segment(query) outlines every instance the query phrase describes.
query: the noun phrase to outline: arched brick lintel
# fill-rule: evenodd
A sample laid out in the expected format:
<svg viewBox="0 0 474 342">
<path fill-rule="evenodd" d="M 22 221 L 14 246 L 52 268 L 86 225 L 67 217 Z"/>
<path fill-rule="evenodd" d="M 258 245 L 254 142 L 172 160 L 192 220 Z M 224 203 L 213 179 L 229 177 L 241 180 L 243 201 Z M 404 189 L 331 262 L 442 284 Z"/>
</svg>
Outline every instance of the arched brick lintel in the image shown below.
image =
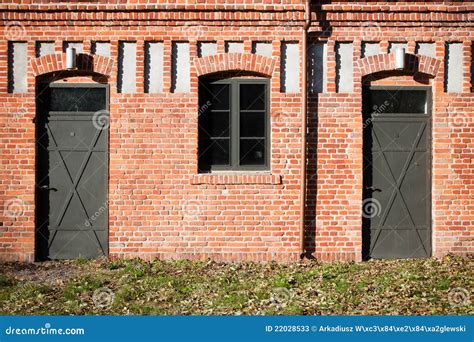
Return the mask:
<svg viewBox="0 0 474 342">
<path fill-rule="evenodd" d="M 395 70 L 395 56 L 392 52 L 388 54 L 380 54 L 366 57 L 359 60 L 359 65 L 362 75 L 363 76 L 384 71 L 390 71 Z M 432 77 L 435 77 L 439 69 L 441 62 L 441 60 L 423 55 L 405 54 L 406 66 L 405 71 L 424 73 Z"/>
<path fill-rule="evenodd" d="M 77 70 L 94 74 L 100 74 L 109 77 L 111 74 L 113 66 L 113 59 L 104 56 L 85 54 L 78 54 L 76 62 Z M 67 70 L 66 67 L 66 54 L 52 54 L 44 56 L 32 60 L 31 65 L 33 70 L 34 76 L 38 76 L 49 73 Z"/>
<path fill-rule="evenodd" d="M 245 71 L 263 75 L 261 76 L 272 77 L 274 67 L 275 67 L 276 60 L 272 58 L 254 54 L 236 53 L 225 53 L 199 58 L 195 58 L 194 64 L 197 72 L 197 76 L 201 76 L 220 72 L 231 71 Z"/>
</svg>

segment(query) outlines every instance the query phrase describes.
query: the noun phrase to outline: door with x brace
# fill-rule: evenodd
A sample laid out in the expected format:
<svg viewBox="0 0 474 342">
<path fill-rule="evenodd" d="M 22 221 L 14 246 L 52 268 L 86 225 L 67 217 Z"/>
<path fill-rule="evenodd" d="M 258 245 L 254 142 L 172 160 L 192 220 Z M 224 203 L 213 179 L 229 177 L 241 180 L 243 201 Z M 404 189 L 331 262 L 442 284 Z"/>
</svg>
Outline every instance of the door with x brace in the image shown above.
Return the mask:
<svg viewBox="0 0 474 342">
<path fill-rule="evenodd" d="M 431 253 L 431 176 L 430 172 L 431 162 L 430 131 L 431 95 L 430 87 L 372 87 L 364 89 L 363 95 L 364 111 L 364 176 L 363 205 L 363 253 L 366 258 L 410 258 L 429 257 Z"/>
<path fill-rule="evenodd" d="M 37 93 L 37 130 L 36 143 L 37 147 L 36 198 L 36 243 L 37 259 L 42 260 L 51 259 L 94 258 L 108 253 L 108 209 L 107 192 L 108 170 L 108 130 L 109 124 L 107 86 L 98 84 L 51 84 L 38 84 Z"/>
</svg>

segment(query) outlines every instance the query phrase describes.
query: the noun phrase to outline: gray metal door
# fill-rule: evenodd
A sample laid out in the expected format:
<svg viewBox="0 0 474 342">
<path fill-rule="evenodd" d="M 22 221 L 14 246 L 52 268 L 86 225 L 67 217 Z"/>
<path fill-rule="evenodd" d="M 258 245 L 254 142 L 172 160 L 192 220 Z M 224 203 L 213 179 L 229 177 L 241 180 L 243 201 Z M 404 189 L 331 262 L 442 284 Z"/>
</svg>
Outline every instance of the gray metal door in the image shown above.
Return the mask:
<svg viewBox="0 0 474 342">
<path fill-rule="evenodd" d="M 372 87 L 364 89 L 363 95 L 364 106 L 364 180 L 363 203 L 363 253 L 366 258 L 406 258 L 429 257 L 431 253 L 431 219 L 430 215 L 431 181 L 430 169 L 431 165 L 430 131 L 431 93 L 429 87 Z"/>
<path fill-rule="evenodd" d="M 94 258 L 108 253 L 108 210 L 107 193 L 108 171 L 108 129 L 109 123 L 107 89 L 105 85 L 87 84 L 39 84 L 37 91 L 37 130 L 36 215 L 36 250 L 38 260 L 55 259 L 70 259 L 79 257 Z"/>
</svg>

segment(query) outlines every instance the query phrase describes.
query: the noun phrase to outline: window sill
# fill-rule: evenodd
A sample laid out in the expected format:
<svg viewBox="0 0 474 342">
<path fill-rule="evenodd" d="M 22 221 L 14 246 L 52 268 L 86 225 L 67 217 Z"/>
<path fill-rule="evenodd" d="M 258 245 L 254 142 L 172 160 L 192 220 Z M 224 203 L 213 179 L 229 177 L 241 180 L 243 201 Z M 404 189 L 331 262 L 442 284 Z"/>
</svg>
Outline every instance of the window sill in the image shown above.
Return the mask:
<svg viewBox="0 0 474 342">
<path fill-rule="evenodd" d="M 192 176 L 191 184 L 197 185 L 204 184 L 224 185 L 239 184 L 272 184 L 274 185 L 281 184 L 281 177 L 280 175 L 261 173 L 263 174 L 252 174 L 246 173 L 242 174 L 236 173 L 230 173 L 219 173 L 197 174 Z"/>
</svg>

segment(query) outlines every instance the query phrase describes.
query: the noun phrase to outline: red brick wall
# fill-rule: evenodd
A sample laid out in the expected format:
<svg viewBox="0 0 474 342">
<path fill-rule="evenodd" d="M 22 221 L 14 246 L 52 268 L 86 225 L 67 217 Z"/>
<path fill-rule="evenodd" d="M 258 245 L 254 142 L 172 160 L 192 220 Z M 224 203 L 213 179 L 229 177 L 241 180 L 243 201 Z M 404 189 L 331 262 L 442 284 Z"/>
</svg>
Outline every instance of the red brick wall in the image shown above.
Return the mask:
<svg viewBox="0 0 474 342">
<path fill-rule="evenodd" d="M 37 11 L 39 19 L 50 16 L 53 21 L 43 25 L 36 21 L 20 21 L 23 32 L 21 39 L 28 42 L 29 55 L 36 67 L 29 70 L 29 94 L 7 94 L 7 37 L 1 37 L 0 65 L 2 102 L 1 107 L 1 135 L 2 157 L 0 197 L 3 203 L 19 198 L 22 212 L 17 218 L 3 217 L 0 238 L 1 259 L 33 260 L 34 256 L 34 226 L 35 136 L 34 72 L 44 73 L 41 61 L 34 59 L 34 41 L 53 39 L 56 43 L 56 53 L 61 54 L 62 41 L 83 41 L 85 53 L 90 53 L 90 42 L 96 40 L 110 40 L 112 44 L 112 60 L 117 61 L 118 40 L 137 41 L 137 94 L 119 94 L 116 89 L 117 63 L 103 73 L 110 74 L 110 166 L 109 195 L 110 253 L 111 257 L 176 258 L 210 258 L 221 260 L 297 260 L 299 256 L 298 215 L 300 148 L 300 94 L 284 94 L 279 91 L 280 45 L 282 41 L 298 41 L 302 37 L 299 24 L 281 26 L 277 21 L 274 26 L 250 27 L 240 26 L 241 21 L 264 15 L 283 18 L 283 13 L 278 11 L 226 13 L 236 24 L 222 27 L 220 22 L 212 20 L 203 28 L 193 26 L 197 21 L 153 21 L 156 17 L 183 18 L 180 10 L 173 13 L 154 12 L 141 15 L 125 10 L 114 17 L 124 19 L 107 22 L 100 20 L 89 22 L 84 20 L 92 17 L 89 11 L 64 12 L 61 16 Z M 272 143 L 271 173 L 263 175 L 205 176 L 197 173 L 197 136 L 198 76 L 213 70 L 201 70 L 205 63 L 193 63 L 197 58 L 197 40 L 217 40 L 218 53 L 224 53 L 224 40 L 241 40 L 245 42 L 245 56 L 239 56 L 245 70 L 271 76 L 271 115 L 274 122 L 284 119 L 284 124 L 272 124 Z M 159 94 L 144 94 L 144 43 L 148 40 L 162 40 L 165 46 L 164 92 Z M 191 49 L 191 92 L 187 94 L 171 93 L 171 41 L 189 41 Z M 263 40 L 273 42 L 273 57 L 268 59 L 251 56 L 251 42 Z M 213 13 L 190 13 L 185 16 L 200 20 L 220 14 Z M 3 16 L 26 19 L 25 12 L 10 12 Z M 26 108 L 16 123 L 11 121 L 18 108 Z M 299 18 L 302 14 L 301 7 L 293 13 Z M 74 26 L 65 20 L 71 18 L 76 21 Z M 123 24 L 112 28 L 111 22 Z M 62 68 L 57 65 L 47 70 Z M 293 5 L 284 8 L 291 10 Z"/>
<path fill-rule="evenodd" d="M 299 207 L 301 144 L 301 94 L 280 93 L 280 47 L 282 41 L 301 41 L 304 10 L 303 1 L 248 1 L 232 1 L 232 10 L 222 10 L 221 1 L 207 1 L 203 4 L 151 4 L 147 1 L 118 5 L 121 1 L 97 5 L 83 4 L 64 6 L 40 1 L 31 6 L 28 1 L 16 1 L 23 6 L 0 5 L 0 50 L 0 142 L 1 156 L 0 179 L 0 205 L 20 215 L 7 215 L 2 211 L 0 230 L 0 258 L 6 260 L 34 260 L 35 111 L 35 72 L 40 73 L 34 51 L 36 41 L 55 40 L 55 53 L 60 54 L 63 41 L 83 41 L 85 53 L 90 53 L 90 43 L 95 40 L 111 40 L 111 60 L 99 62 L 110 86 L 110 164 L 109 197 L 110 253 L 111 257 L 176 258 L 212 258 L 218 260 L 269 260 L 294 261 L 299 259 Z M 388 41 L 407 41 L 412 49 L 416 40 L 437 42 L 438 70 L 430 81 L 434 90 L 433 119 L 433 254 L 437 256 L 451 252 L 465 254 L 474 252 L 474 148 L 473 97 L 470 91 L 470 45 L 473 38 L 472 23 L 473 6 L 464 4 L 453 5 L 384 4 L 386 11 L 381 12 L 377 3 L 314 6 L 310 41 L 328 41 L 328 92 L 309 97 L 308 179 L 306 224 L 306 253 L 322 260 L 361 260 L 362 144 L 361 87 L 363 72 L 359 65 L 361 41 L 382 41 L 382 53 L 387 53 Z M 248 174 L 227 176 L 197 174 L 197 97 L 198 75 L 203 74 L 197 59 L 197 41 L 217 40 L 219 54 L 224 54 L 224 41 L 244 41 L 245 55 L 233 57 L 248 62 L 247 71 L 263 71 L 269 64 L 253 61 L 251 55 L 251 41 L 271 41 L 273 45 L 271 79 L 271 173 L 263 175 Z M 29 69 L 28 94 L 7 93 L 7 40 L 27 41 L 32 65 Z M 144 40 L 164 41 L 165 50 L 164 93 L 144 94 Z M 445 94 L 444 89 L 444 41 L 463 41 L 466 52 L 463 94 Z M 119 94 L 116 89 L 118 41 L 137 41 L 137 94 Z M 191 92 L 187 94 L 171 93 L 171 45 L 173 41 L 189 41 L 191 49 Z M 336 41 L 354 42 L 354 93 L 336 94 L 334 45 Z M 416 82 L 392 74 L 379 82 Z M 19 35 L 9 30 L 13 21 L 19 28 Z"/>
<path fill-rule="evenodd" d="M 326 10 L 324 18 L 331 25 L 320 28 L 313 26 L 311 36 L 314 41 L 326 41 L 328 45 L 328 93 L 310 97 L 309 123 L 310 127 L 308 203 L 309 207 L 306 223 L 307 248 L 320 260 L 361 259 L 362 148 L 361 85 L 366 74 L 381 70 L 393 70 L 393 62 L 387 55 L 389 42 L 408 42 L 408 53 L 414 54 L 415 42 L 436 42 L 436 62 L 428 58 L 420 64 L 420 71 L 425 71 L 430 77 L 420 73 L 404 76 L 399 72 L 379 73 L 374 84 L 397 85 L 423 85 L 426 79 L 433 88 L 432 157 L 432 234 L 433 256 L 441 256 L 449 253 L 472 254 L 474 250 L 474 167 L 473 158 L 474 116 L 470 74 L 471 63 L 470 48 L 474 35 L 472 5 L 447 3 L 423 4 L 404 3 L 398 4 L 368 4 L 353 3 L 342 5 L 324 5 L 315 9 Z M 354 43 L 354 92 L 350 94 L 335 94 L 335 56 L 334 47 L 336 41 Z M 444 93 L 444 69 L 445 43 L 450 41 L 464 43 L 463 84 L 462 94 Z M 363 41 L 380 43 L 382 56 L 361 59 L 361 45 Z"/>
</svg>

